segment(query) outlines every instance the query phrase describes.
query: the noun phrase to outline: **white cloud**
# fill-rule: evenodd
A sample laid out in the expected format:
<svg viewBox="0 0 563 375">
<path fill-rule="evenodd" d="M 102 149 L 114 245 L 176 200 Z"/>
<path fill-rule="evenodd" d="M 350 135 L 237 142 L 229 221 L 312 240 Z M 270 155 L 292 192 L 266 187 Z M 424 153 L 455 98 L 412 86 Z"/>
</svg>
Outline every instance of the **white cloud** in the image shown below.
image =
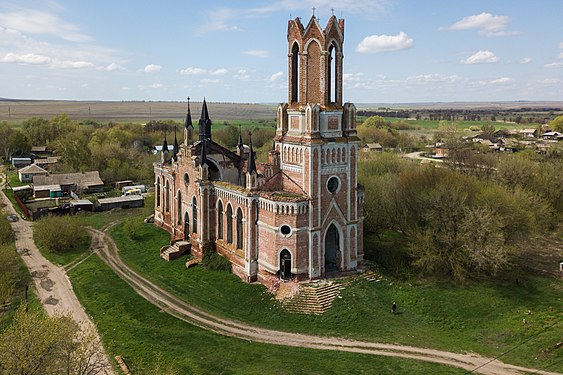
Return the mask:
<svg viewBox="0 0 563 375">
<path fill-rule="evenodd" d="M 26 54 L 22 55 L 14 53 L 8 53 L 0 60 L 3 62 L 10 63 L 14 63 L 29 64 L 38 65 L 47 64 L 51 62 L 51 58 L 42 55 L 32 54 Z"/>
<path fill-rule="evenodd" d="M 563 59 L 563 52 L 559 53 L 559 55 L 557 57 L 557 59 Z"/>
<path fill-rule="evenodd" d="M 359 72 L 360 73 L 344 73 L 343 76 L 343 81 L 346 82 L 357 82 L 363 79 L 363 73 Z"/>
<path fill-rule="evenodd" d="M 248 70 L 242 69 L 240 69 L 233 77 L 237 79 L 244 80 L 246 80 L 250 78 L 250 76 L 247 71 Z"/>
<path fill-rule="evenodd" d="M 154 89 L 159 89 L 164 87 L 165 86 L 161 83 L 153 83 L 155 84 L 151 84 L 150 87 Z"/>
<path fill-rule="evenodd" d="M 211 83 L 216 84 L 214 83 L 218 83 L 221 81 L 218 79 L 214 79 L 204 78 L 199 82 L 206 83 Z"/>
<path fill-rule="evenodd" d="M 181 70 L 180 73 L 183 75 L 199 75 L 204 74 L 208 71 L 205 69 L 194 67 L 188 67 L 186 68 Z"/>
<path fill-rule="evenodd" d="M 513 82 L 513 79 L 509 77 L 500 77 L 500 78 L 490 81 L 491 84 L 508 84 Z"/>
<path fill-rule="evenodd" d="M 520 60 L 520 64 L 528 64 L 533 61 L 532 60 L 532 59 L 527 57 L 525 58 L 524 58 Z"/>
<path fill-rule="evenodd" d="M 96 68 L 96 67 L 92 62 L 55 59 L 47 56 L 35 54 L 27 54 L 7 53 L 4 57 L 0 59 L 0 62 L 33 65 L 45 65 L 51 68 L 66 69 Z"/>
<path fill-rule="evenodd" d="M 281 71 L 275 73 L 270 76 L 269 81 L 276 81 L 283 77 L 284 73 Z"/>
<path fill-rule="evenodd" d="M 546 78 L 541 81 L 540 82 L 540 83 L 545 84 L 557 84 L 561 82 L 561 79 L 557 78 Z"/>
<path fill-rule="evenodd" d="M 265 50 L 247 50 L 249 51 L 244 51 L 243 54 L 259 58 L 266 58 L 270 56 L 270 52 Z"/>
<path fill-rule="evenodd" d="M 112 63 L 110 64 L 104 68 L 104 70 L 109 71 L 121 71 L 126 69 L 120 65 L 115 63 Z"/>
<path fill-rule="evenodd" d="M 143 70 L 146 73 L 152 73 L 161 71 L 162 67 L 162 66 L 154 64 L 148 64 L 150 65 L 146 65 Z"/>
<path fill-rule="evenodd" d="M 78 42 L 90 41 L 91 37 L 80 32 L 78 26 L 70 23 L 66 22 L 53 14 L 38 10 L 28 9 L 22 9 L 17 11 L 9 13 L 0 13 L 0 24 L 7 28 L 30 34 L 44 34 L 58 37 L 69 41 Z"/>
<path fill-rule="evenodd" d="M 356 51 L 360 53 L 374 53 L 394 51 L 410 48 L 413 46 L 413 39 L 409 38 L 407 34 L 401 31 L 398 35 L 373 35 L 365 37 L 356 47 Z"/>
<path fill-rule="evenodd" d="M 228 70 L 224 68 L 220 68 L 216 70 L 210 72 L 211 75 L 218 76 L 224 75 L 228 73 Z"/>
<path fill-rule="evenodd" d="M 240 31 L 239 27 L 231 23 L 234 19 L 237 19 L 239 12 L 238 10 L 229 8 L 217 8 L 219 9 L 214 9 L 209 13 L 207 15 L 204 24 L 200 25 L 197 29 L 198 34 L 202 35 L 209 32 L 218 31 Z"/>
<path fill-rule="evenodd" d="M 93 63 L 85 61 L 55 61 L 52 65 L 53 67 L 67 69 L 67 68 L 72 69 L 93 68 L 96 66 Z"/>
<path fill-rule="evenodd" d="M 558 68 L 563 67 L 563 62 L 552 62 L 554 63 L 545 64 L 544 67 L 549 68 Z"/>
<path fill-rule="evenodd" d="M 492 52 L 488 50 L 480 50 L 467 58 L 467 59 L 461 61 L 462 64 L 472 64 L 491 63 L 495 63 L 499 61 L 499 58 Z"/>
<path fill-rule="evenodd" d="M 458 30 L 477 29 L 479 30 L 479 34 L 487 36 L 506 36 L 519 34 L 516 32 L 509 32 L 505 30 L 510 19 L 508 16 L 497 16 L 483 12 L 483 13 L 462 18 L 461 20 L 448 27 L 441 29 L 452 30 Z"/>
<path fill-rule="evenodd" d="M 423 74 L 406 78 L 406 83 L 422 84 L 435 83 L 433 84 L 440 83 L 449 83 L 458 82 L 462 78 L 456 75 L 451 75 L 447 76 L 439 74 Z"/>
<path fill-rule="evenodd" d="M 563 42 L 560 42 L 558 45 L 559 50 L 560 49 L 563 49 Z"/>
</svg>

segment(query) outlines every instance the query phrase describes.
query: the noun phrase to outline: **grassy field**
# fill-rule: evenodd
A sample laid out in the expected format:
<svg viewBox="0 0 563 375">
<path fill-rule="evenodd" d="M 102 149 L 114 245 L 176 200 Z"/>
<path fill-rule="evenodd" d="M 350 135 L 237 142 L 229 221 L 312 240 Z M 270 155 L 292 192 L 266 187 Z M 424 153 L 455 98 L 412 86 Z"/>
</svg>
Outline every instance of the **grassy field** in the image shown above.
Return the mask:
<svg viewBox="0 0 563 375">
<path fill-rule="evenodd" d="M 359 281 L 344 290 L 332 309 L 321 316 L 306 316 L 285 312 L 262 286 L 246 284 L 230 273 L 210 270 L 198 266 L 187 271 L 182 260 L 164 262 L 158 256 L 158 249 L 169 240 L 168 233 L 148 224 L 140 241 L 131 241 L 123 231 L 123 226 L 116 226 L 111 231 L 125 261 L 150 279 L 195 305 L 218 315 L 276 329 L 399 343 L 457 351 L 472 351 L 492 357 L 507 352 L 501 359 L 510 363 L 563 370 L 561 349 L 553 349 L 561 338 L 563 310 L 562 288 L 559 280 L 524 274 L 516 285 L 513 281 L 486 281 L 459 286 L 448 283 L 421 281 L 405 282 L 385 275 L 380 282 Z M 397 302 L 401 314 L 394 316 L 389 312 L 392 300 Z"/>
<path fill-rule="evenodd" d="M 16 127 L 23 121 L 34 116 L 43 117 L 48 119 L 58 114 L 65 113 L 75 120 L 84 120 L 88 119 L 103 122 L 111 121 L 116 122 L 138 122 L 145 123 L 151 120 L 170 120 L 183 121 L 186 114 L 186 102 L 160 102 L 130 101 L 126 102 L 92 101 L 4 101 L 0 100 L 0 121 L 7 121 Z M 214 122 L 219 121 L 244 120 L 248 119 L 257 120 L 273 120 L 276 116 L 276 105 L 263 104 L 219 103 L 207 102 L 210 115 Z M 190 102 L 192 117 L 197 122 L 201 109 L 201 102 Z"/>
<path fill-rule="evenodd" d="M 408 360 L 329 351 L 304 349 L 254 343 L 213 334 L 172 317 L 140 297 L 97 258 L 91 257 L 70 272 L 75 292 L 90 315 L 94 318 L 110 356 L 122 355 L 135 374 L 149 373 L 150 367 L 158 359 L 167 368 L 182 374 L 344 374 L 407 374 L 411 373 L 458 374 L 465 373 L 453 368 Z"/>
<path fill-rule="evenodd" d="M 529 124 L 520 124 L 505 122 L 485 120 L 479 121 L 469 121 L 458 120 L 449 122 L 455 125 L 460 130 L 469 130 L 470 127 L 476 127 L 480 128 L 483 126 L 492 126 L 496 129 L 520 129 L 535 128 L 540 125 L 535 123 Z M 393 123 L 402 122 L 410 126 L 415 130 L 437 130 L 441 121 L 438 120 L 427 120 L 423 119 L 419 120 L 411 120 L 400 118 L 387 117 L 384 119 Z M 365 120 L 365 118 L 362 119 L 358 118 L 358 122 Z"/>
</svg>

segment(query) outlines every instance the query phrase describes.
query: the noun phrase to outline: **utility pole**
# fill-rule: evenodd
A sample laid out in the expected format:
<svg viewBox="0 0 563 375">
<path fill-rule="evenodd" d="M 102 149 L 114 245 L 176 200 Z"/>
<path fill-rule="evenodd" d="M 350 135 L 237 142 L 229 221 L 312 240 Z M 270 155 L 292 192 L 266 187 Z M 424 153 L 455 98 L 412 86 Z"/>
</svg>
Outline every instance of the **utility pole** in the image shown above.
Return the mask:
<svg viewBox="0 0 563 375">
<path fill-rule="evenodd" d="M 8 109 L 9 116 L 9 120 L 11 120 L 11 106 L 9 106 Z"/>
</svg>

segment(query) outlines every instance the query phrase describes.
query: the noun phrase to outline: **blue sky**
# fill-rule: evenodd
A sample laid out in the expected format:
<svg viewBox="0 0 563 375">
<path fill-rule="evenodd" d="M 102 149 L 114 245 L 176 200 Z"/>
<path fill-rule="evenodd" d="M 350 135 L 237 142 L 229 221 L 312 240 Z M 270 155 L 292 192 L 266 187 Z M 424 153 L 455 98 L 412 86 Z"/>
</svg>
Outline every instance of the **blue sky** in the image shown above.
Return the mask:
<svg viewBox="0 0 563 375">
<path fill-rule="evenodd" d="M 346 21 L 344 53 L 344 99 L 358 103 L 386 103 L 443 101 L 563 100 L 563 27 L 560 19 L 563 12 L 563 0 L 377 0 L 165 1 L 99 0 L 95 1 L 45 0 L 13 1 L 0 0 L 0 97 L 33 99 L 110 100 L 185 100 L 188 95 L 198 101 L 205 96 L 210 101 L 239 102 L 279 102 L 287 100 L 287 19 L 300 16 L 305 24 L 309 21 L 313 9 L 324 26 L 332 12 Z"/>
</svg>

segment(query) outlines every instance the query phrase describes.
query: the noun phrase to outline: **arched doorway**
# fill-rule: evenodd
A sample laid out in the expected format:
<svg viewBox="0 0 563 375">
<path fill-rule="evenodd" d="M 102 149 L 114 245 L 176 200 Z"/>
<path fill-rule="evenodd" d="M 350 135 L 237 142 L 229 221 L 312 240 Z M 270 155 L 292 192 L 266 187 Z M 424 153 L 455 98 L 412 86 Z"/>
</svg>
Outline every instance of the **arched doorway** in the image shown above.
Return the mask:
<svg viewBox="0 0 563 375">
<path fill-rule="evenodd" d="M 328 229 L 325 236 L 325 273 L 330 272 L 339 271 L 340 245 L 340 235 L 338 230 L 334 224 L 331 224 Z"/>
<path fill-rule="evenodd" d="M 184 240 L 189 240 L 190 236 L 190 221 L 189 216 L 187 210 L 184 214 Z"/>
<path fill-rule="evenodd" d="M 280 278 L 283 280 L 288 280 L 290 279 L 292 275 L 291 270 L 291 254 L 287 249 L 283 249 L 280 253 Z"/>
</svg>

